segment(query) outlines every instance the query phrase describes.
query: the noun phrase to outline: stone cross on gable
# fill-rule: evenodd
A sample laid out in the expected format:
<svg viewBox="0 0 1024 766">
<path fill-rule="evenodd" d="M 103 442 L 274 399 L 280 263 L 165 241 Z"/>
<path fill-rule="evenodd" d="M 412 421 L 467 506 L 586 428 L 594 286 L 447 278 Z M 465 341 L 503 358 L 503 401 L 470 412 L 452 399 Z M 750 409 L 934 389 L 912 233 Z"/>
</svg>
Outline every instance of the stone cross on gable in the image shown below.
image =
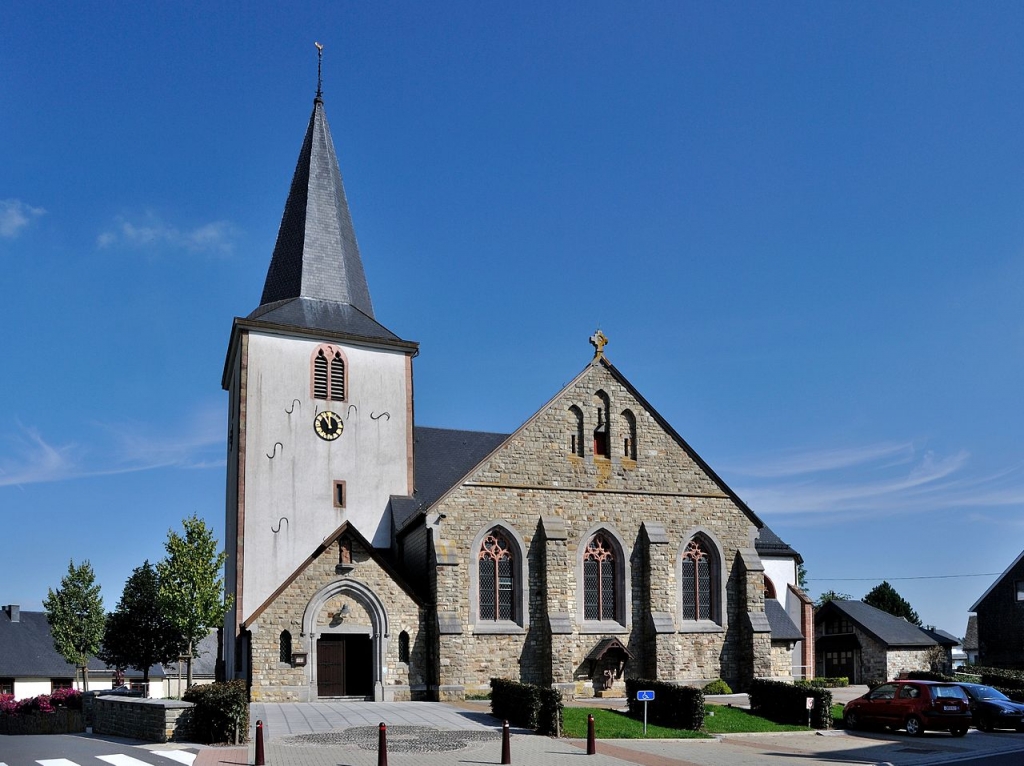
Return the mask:
<svg viewBox="0 0 1024 766">
<path fill-rule="evenodd" d="M 590 338 L 590 342 L 595 348 L 595 352 L 594 359 L 602 357 L 604 348 L 609 342 L 607 338 L 599 328 Z"/>
</svg>

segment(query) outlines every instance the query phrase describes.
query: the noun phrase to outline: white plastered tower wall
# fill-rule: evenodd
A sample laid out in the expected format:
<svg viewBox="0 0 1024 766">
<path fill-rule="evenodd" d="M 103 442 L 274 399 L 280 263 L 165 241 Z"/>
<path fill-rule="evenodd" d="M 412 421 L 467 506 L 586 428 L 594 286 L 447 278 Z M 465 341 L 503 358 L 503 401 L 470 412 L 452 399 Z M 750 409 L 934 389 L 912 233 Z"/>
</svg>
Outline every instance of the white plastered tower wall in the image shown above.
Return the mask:
<svg viewBox="0 0 1024 766">
<path fill-rule="evenodd" d="M 390 496 L 409 494 L 410 430 L 406 354 L 335 343 L 348 357 L 346 401 L 316 401 L 310 394 L 311 359 L 319 343 L 313 340 L 250 332 L 248 346 L 247 412 L 245 426 L 245 558 L 243 562 L 241 618 L 245 621 L 334 529 L 346 520 L 377 547 L 387 547 L 390 542 L 390 524 L 385 516 Z M 331 442 L 319 438 L 312 427 L 316 412 L 333 411 L 345 425 L 341 435 Z M 344 507 L 337 507 L 334 482 L 344 482 Z"/>
</svg>

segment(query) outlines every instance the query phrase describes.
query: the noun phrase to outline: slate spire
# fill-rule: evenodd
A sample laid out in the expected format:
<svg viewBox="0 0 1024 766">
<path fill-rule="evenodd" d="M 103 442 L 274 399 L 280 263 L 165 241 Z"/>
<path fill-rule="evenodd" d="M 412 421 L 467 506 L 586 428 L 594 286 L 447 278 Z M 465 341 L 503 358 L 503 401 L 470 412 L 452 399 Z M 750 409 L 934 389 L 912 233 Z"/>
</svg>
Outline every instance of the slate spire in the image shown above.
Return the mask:
<svg viewBox="0 0 1024 766">
<path fill-rule="evenodd" d="M 318 87 L 318 91 L 293 178 L 261 300 L 260 308 L 296 299 L 319 304 L 349 305 L 373 320 L 372 304 L 352 223 L 335 149 Z"/>
</svg>

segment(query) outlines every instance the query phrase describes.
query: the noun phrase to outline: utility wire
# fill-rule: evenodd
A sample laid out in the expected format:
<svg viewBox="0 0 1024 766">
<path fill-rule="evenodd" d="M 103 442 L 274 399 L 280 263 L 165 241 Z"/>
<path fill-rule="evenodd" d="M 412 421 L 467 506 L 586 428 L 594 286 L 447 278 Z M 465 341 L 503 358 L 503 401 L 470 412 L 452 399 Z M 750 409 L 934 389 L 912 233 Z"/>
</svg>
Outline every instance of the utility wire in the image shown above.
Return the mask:
<svg viewBox="0 0 1024 766">
<path fill-rule="evenodd" d="M 955 578 L 974 577 L 985 577 L 1000 576 L 1002 572 L 986 573 L 922 576 L 886 577 L 881 578 L 875 577 L 840 578 L 808 577 L 807 582 L 819 581 L 832 582 L 858 581 L 897 580 L 949 579 Z"/>
</svg>

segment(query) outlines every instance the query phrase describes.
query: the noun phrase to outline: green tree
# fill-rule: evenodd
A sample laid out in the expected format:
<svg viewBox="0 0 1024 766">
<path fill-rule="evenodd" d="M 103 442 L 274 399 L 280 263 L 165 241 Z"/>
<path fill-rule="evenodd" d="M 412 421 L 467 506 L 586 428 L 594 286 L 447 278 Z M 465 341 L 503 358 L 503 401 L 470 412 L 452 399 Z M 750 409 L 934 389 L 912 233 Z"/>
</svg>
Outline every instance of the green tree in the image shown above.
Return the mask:
<svg viewBox="0 0 1024 766">
<path fill-rule="evenodd" d="M 920 617 L 905 599 L 901 597 L 898 593 L 887 581 L 883 581 L 863 597 L 863 602 L 888 613 L 905 619 L 909 622 L 920 627 L 921 623 Z"/>
<path fill-rule="evenodd" d="M 815 603 L 815 609 L 819 608 L 829 601 L 838 600 L 853 600 L 852 596 L 848 594 L 839 592 L 833 590 L 829 590 L 821 594 Z"/>
<path fill-rule="evenodd" d="M 82 671 L 83 689 L 88 692 L 88 660 L 99 651 L 103 634 L 105 620 L 100 587 L 95 581 L 95 574 L 88 560 L 76 567 L 71 559 L 66 575 L 57 590 L 48 589 L 48 595 L 43 603 L 56 650 L 67 661 Z"/>
<path fill-rule="evenodd" d="M 161 608 L 159 601 L 159 576 L 156 568 L 146 560 L 142 566 L 135 569 L 127 580 L 116 610 L 107 616 L 101 651 L 98 656 L 108 664 L 119 669 L 133 667 L 143 672 L 143 681 L 148 687 L 150 667 L 155 664 L 164 664 L 176 658 L 183 646 L 182 636 Z"/>
<path fill-rule="evenodd" d="M 196 655 L 196 645 L 211 629 L 220 625 L 225 614 L 232 604 L 231 597 L 225 597 L 221 569 L 227 553 L 217 551 L 218 544 L 206 523 L 194 515 L 183 521 L 184 537 L 170 530 L 165 545 L 167 557 L 157 564 L 159 579 L 159 605 L 170 622 L 180 634 L 187 663 L 187 686 L 192 686 L 192 660 Z"/>
</svg>

